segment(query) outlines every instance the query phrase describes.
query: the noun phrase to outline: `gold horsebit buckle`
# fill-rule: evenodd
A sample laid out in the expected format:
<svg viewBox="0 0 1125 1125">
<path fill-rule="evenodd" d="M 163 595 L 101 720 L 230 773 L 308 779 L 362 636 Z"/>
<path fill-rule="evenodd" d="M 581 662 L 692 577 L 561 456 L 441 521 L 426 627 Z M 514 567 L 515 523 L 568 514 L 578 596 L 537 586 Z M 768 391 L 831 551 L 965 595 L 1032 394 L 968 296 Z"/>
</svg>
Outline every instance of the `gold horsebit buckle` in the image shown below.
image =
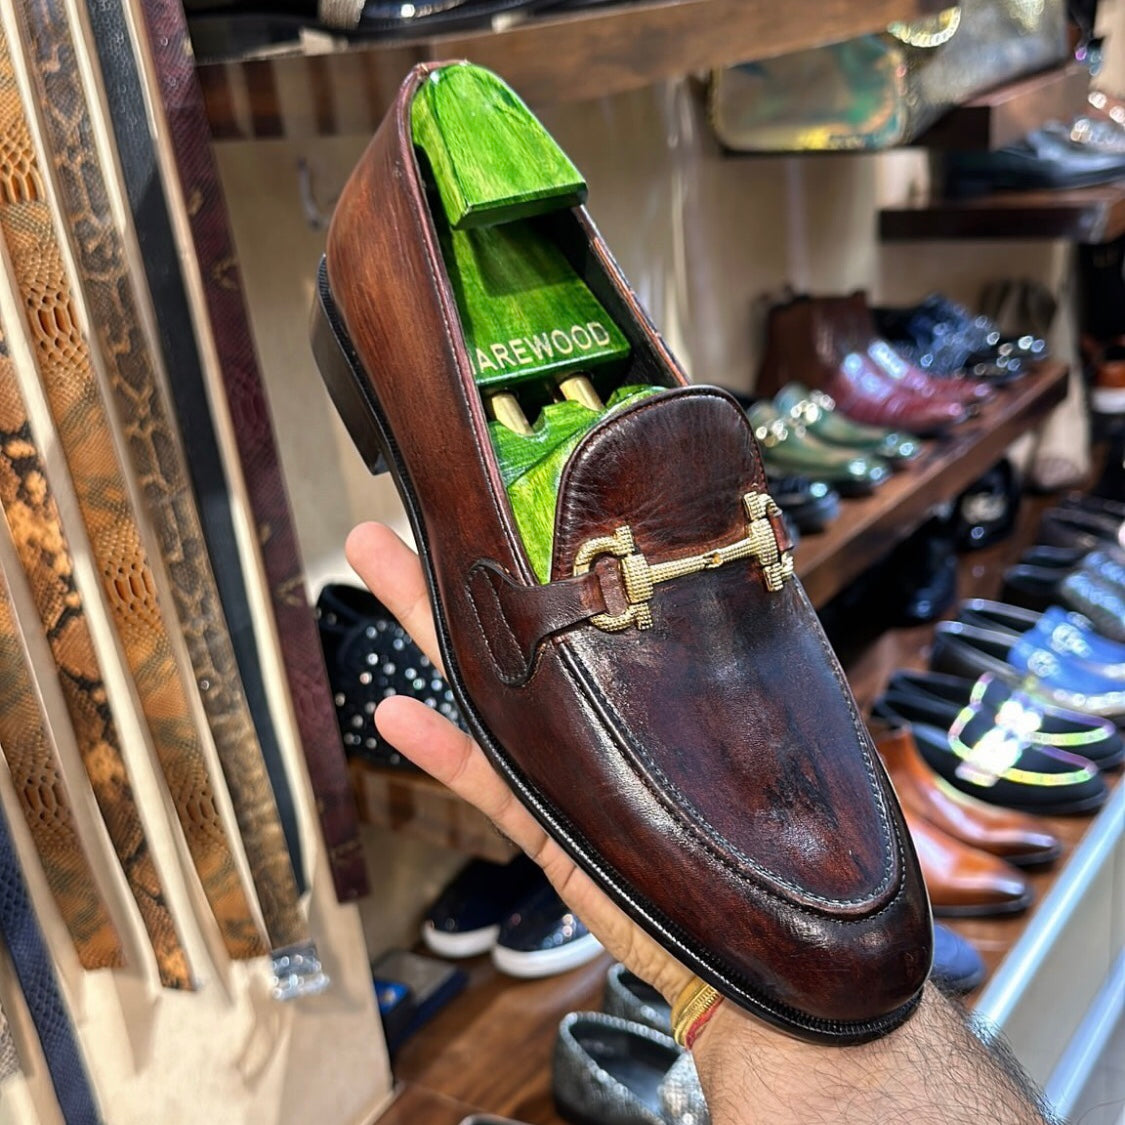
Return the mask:
<svg viewBox="0 0 1125 1125">
<path fill-rule="evenodd" d="M 633 626 L 643 630 L 652 627 L 651 598 L 657 584 L 716 568 L 733 561 L 749 558 L 759 561 L 767 590 L 777 592 L 794 572 L 792 553 L 779 539 L 775 521 L 780 524 L 781 510 L 767 493 L 749 492 L 742 498 L 748 521 L 747 536 L 731 544 L 698 554 L 651 565 L 636 547 L 631 529 L 627 524 L 617 528 L 613 535 L 593 538 L 582 544 L 575 556 L 573 571 L 575 576 L 588 573 L 595 560 L 604 554 L 618 558 L 628 606 L 621 614 L 600 613 L 590 618 L 591 623 L 606 632 L 621 632 Z"/>
</svg>

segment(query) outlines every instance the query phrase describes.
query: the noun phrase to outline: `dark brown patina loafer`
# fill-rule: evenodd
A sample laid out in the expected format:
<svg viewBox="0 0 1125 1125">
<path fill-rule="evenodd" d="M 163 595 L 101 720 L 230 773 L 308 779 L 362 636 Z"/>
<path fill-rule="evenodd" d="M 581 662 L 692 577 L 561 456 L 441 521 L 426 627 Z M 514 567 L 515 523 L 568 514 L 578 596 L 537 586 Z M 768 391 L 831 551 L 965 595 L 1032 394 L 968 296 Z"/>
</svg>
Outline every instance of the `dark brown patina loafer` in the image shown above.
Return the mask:
<svg viewBox="0 0 1125 1125">
<path fill-rule="evenodd" d="M 490 342 L 488 318 L 469 318 L 467 300 L 503 300 L 513 274 L 471 273 L 495 247 L 484 234 L 469 256 L 434 188 L 444 154 L 422 146 L 414 102 L 447 68 L 416 67 L 342 193 L 331 228 L 313 321 L 314 350 L 333 399 L 372 470 L 391 469 L 408 511 L 426 574 L 448 678 L 463 714 L 492 762 L 543 826 L 635 921 L 694 972 L 756 1016 L 805 1039 L 845 1045 L 881 1035 L 903 1022 L 917 1003 L 930 966 L 931 924 L 926 894 L 900 810 L 836 661 L 793 570 L 788 540 L 745 415 L 724 391 L 689 385 L 632 293 L 577 197 L 559 208 L 527 192 L 504 217 L 504 245 L 531 242 L 564 286 L 580 279 L 586 319 L 523 325 Z M 590 354 L 582 396 L 594 419 L 559 446 L 545 549 L 523 510 L 506 441 L 539 439 L 517 416 L 542 409 L 544 432 L 565 403 L 538 384 L 489 382 L 553 342 L 561 356 Z M 505 112 L 534 121 L 508 91 Z"/>
</svg>

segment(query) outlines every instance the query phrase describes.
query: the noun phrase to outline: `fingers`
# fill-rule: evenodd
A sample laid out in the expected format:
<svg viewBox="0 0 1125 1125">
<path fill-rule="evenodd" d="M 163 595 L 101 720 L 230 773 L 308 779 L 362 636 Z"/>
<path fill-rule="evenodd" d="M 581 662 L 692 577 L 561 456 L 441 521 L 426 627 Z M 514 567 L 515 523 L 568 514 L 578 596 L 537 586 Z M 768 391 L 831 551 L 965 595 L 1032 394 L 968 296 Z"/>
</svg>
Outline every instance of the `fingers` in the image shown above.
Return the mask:
<svg viewBox="0 0 1125 1125">
<path fill-rule="evenodd" d="M 418 557 L 394 531 L 382 524 L 370 522 L 356 526 L 347 539 L 346 554 L 349 563 L 371 591 L 389 610 L 432 662 L 444 673 L 436 636 L 426 583 Z"/>
<path fill-rule="evenodd" d="M 382 702 L 374 716 L 380 734 L 418 766 L 482 812 L 515 844 L 535 859 L 542 854 L 547 843 L 546 835 L 531 815 L 523 808 L 472 738 L 420 701 L 403 696 L 394 696 Z"/>
</svg>

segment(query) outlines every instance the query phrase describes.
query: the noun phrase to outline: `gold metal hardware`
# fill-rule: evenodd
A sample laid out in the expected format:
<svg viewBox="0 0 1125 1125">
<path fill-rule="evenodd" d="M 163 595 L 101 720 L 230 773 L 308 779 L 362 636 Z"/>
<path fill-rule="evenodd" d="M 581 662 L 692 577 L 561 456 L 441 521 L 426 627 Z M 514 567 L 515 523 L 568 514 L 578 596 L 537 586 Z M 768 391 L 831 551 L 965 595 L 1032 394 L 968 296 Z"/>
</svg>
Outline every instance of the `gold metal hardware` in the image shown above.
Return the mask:
<svg viewBox="0 0 1125 1125">
<path fill-rule="evenodd" d="M 627 524 L 617 528 L 613 535 L 593 538 L 582 545 L 576 553 L 573 568 L 575 576 L 588 573 L 597 558 L 605 554 L 618 559 L 628 608 L 620 614 L 596 614 L 590 620 L 596 627 L 608 632 L 620 632 L 634 626 L 642 630 L 652 627 L 651 599 L 656 585 L 718 567 L 737 560 L 751 558 L 759 562 L 767 590 L 777 592 L 794 572 L 791 550 L 781 548 L 771 518 L 781 519 L 780 509 L 767 493 L 749 492 L 742 497 L 748 523 L 746 537 L 728 545 L 687 557 L 651 564 L 636 547 L 631 529 Z"/>
</svg>

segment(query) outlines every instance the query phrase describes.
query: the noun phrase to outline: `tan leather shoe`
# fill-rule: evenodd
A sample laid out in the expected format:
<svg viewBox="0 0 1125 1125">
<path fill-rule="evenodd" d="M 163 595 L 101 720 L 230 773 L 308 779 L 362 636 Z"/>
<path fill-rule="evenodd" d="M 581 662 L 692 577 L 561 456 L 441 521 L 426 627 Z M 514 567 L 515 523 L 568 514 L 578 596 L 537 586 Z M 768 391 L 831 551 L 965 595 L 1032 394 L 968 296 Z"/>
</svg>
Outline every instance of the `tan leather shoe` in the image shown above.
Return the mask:
<svg viewBox="0 0 1125 1125">
<path fill-rule="evenodd" d="M 1003 860 L 966 845 L 945 833 L 904 805 L 904 816 L 918 855 L 935 915 L 950 917 L 982 916 L 1020 912 L 1028 907 L 1034 898 L 1031 888 L 1020 871 Z"/>
<path fill-rule="evenodd" d="M 1039 826 L 1034 818 L 1017 811 L 987 804 L 955 790 L 931 770 L 919 754 L 909 726 L 873 730 L 875 741 L 903 807 L 963 843 L 1020 866 L 1045 865 L 1061 853 L 1061 845 L 1057 838 Z"/>
</svg>

